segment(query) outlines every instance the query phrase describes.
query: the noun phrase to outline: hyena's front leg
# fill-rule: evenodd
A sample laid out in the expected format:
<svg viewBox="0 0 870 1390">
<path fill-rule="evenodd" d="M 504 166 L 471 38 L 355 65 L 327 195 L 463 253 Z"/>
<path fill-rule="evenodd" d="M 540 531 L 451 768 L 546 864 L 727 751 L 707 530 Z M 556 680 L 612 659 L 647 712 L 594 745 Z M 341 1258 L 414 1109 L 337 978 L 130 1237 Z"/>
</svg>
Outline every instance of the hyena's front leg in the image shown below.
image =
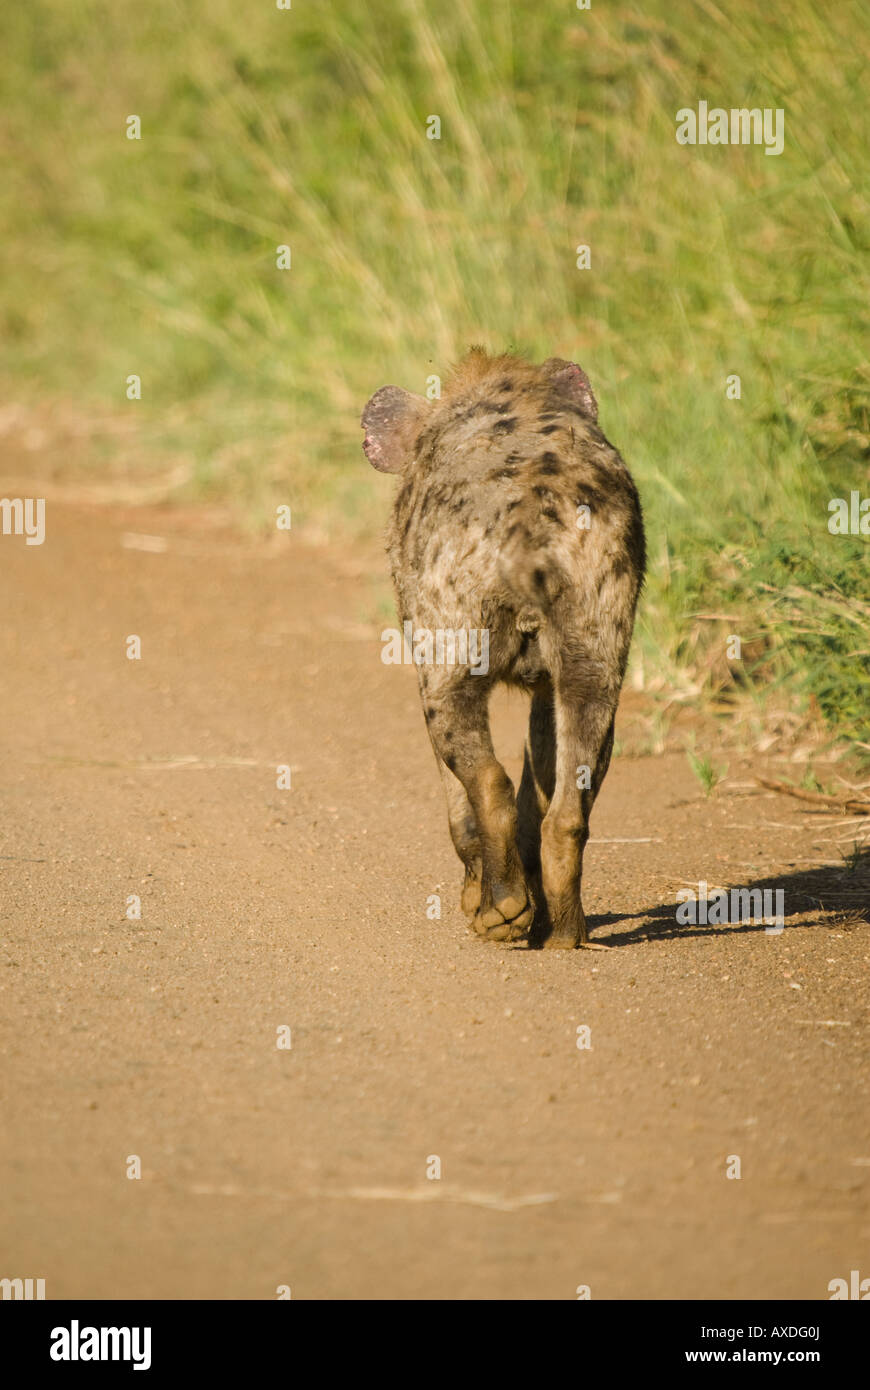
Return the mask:
<svg viewBox="0 0 870 1390">
<path fill-rule="evenodd" d="M 427 693 L 427 722 L 435 753 L 464 789 L 478 831 L 481 866 L 479 903 L 472 923 L 476 932 L 496 940 L 513 940 L 525 937 L 534 913 L 516 843 L 517 815 L 512 784 L 494 754 L 488 720 L 488 691 L 486 683 L 466 673 L 437 690 L 430 681 Z M 469 884 L 469 899 L 475 890 Z"/>
<path fill-rule="evenodd" d="M 612 749 L 615 701 L 607 698 L 585 698 L 581 705 L 570 690 L 557 689 L 555 705 L 556 757 L 555 787 L 550 805 L 541 827 L 542 880 L 548 920 L 544 946 L 550 948 L 571 948 L 590 945 L 581 898 L 582 862 L 589 831 L 589 818 L 594 801 L 606 771 Z"/>
</svg>

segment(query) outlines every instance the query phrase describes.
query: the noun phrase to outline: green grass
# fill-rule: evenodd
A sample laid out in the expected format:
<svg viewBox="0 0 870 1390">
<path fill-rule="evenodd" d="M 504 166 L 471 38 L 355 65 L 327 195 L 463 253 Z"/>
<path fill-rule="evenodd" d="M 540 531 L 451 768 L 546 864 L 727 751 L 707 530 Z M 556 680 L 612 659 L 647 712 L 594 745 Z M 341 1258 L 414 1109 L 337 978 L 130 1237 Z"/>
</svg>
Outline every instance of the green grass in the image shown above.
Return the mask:
<svg viewBox="0 0 870 1390">
<path fill-rule="evenodd" d="M 370 392 L 389 380 L 421 391 L 473 342 L 580 360 L 598 393 L 602 426 L 633 468 L 645 503 L 652 563 L 636 640 L 635 681 L 682 698 L 779 700 L 865 742 L 870 613 L 870 539 L 829 535 L 827 500 L 870 491 L 870 411 L 866 50 L 870 5 L 799 0 L 612 3 L 511 5 L 508 0 L 370 0 L 358 6 L 296 0 L 291 11 L 230 0 L 114 4 L 39 0 L 5 8 L 0 27 L 4 55 L 0 358 L 5 398 L 52 417 L 95 422 L 82 469 L 142 479 L 172 472 L 180 499 L 231 498 L 254 524 L 265 524 L 278 501 L 337 534 L 377 524 L 391 488 L 364 465 L 357 417 Z M 699 103 L 785 109 L 785 152 L 769 158 L 760 147 L 679 147 L 675 111 Z M 143 400 L 124 400 L 128 374 L 142 376 Z M 730 633 L 745 642 L 741 663 L 723 656 Z M 727 374 L 741 375 L 742 400 L 725 399 Z M 576 270 L 575 246 L 591 246 L 592 270 Z M 141 116 L 142 140 L 124 138 L 128 115 Z M 276 247 L 291 246 L 292 270 L 276 269 Z M 425 139 L 429 115 L 441 117 L 442 140 Z"/>
<path fill-rule="evenodd" d="M 706 797 L 709 797 L 728 772 L 725 766 L 717 769 L 708 756 L 697 753 L 693 747 L 688 747 L 686 751 L 687 759 L 693 772 L 701 786 Z"/>
</svg>

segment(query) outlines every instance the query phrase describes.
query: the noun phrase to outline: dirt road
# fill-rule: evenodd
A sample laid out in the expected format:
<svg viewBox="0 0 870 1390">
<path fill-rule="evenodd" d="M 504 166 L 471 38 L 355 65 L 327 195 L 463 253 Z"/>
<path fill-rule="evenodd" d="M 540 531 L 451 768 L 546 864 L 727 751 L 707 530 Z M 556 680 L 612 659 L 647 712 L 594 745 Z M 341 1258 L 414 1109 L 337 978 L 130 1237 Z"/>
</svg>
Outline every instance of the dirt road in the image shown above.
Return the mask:
<svg viewBox="0 0 870 1390">
<path fill-rule="evenodd" d="M 596 809 L 586 864 L 586 911 L 603 952 L 533 952 L 474 940 L 458 908 L 459 875 L 410 668 L 384 666 L 366 594 L 371 556 L 334 558 L 288 534 L 268 543 L 240 538 L 183 515 L 49 507 L 44 545 L 2 536 L 3 810 L 0 861 L 2 1277 L 45 1277 L 47 1297 L 272 1299 L 283 1285 L 297 1298 L 575 1298 L 580 1285 L 597 1298 L 827 1298 L 831 1279 L 870 1272 L 870 1151 L 866 1085 L 870 928 L 833 910 L 867 908 L 867 863 L 842 864 L 850 827 L 750 786 L 755 767 L 731 768 L 728 787 L 706 800 L 682 755 L 615 759 Z M 682 927 L 674 920 L 677 888 L 699 882 L 784 889 L 786 930 L 770 935 L 760 924 Z M 500 711 L 498 741 L 515 780 L 523 745 L 520 701 Z M 152 553 L 128 533 L 159 535 L 166 549 Z M 277 788 L 278 766 L 291 766 L 291 789 Z M 128 636 L 141 638 L 141 660 L 126 657 Z M 432 894 L 442 895 L 441 920 L 426 916 Z"/>
</svg>

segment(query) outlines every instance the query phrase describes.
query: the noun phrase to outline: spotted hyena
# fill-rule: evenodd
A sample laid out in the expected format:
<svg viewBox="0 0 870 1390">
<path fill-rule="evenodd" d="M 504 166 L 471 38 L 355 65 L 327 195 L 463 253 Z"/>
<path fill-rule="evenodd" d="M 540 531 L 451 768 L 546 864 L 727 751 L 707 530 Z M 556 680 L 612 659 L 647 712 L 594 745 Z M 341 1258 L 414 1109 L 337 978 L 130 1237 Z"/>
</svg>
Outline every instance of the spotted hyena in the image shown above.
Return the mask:
<svg viewBox="0 0 870 1390">
<path fill-rule="evenodd" d="M 480 936 L 567 948 L 589 944 L 581 897 L 581 869 L 590 813 L 610 760 L 615 716 L 645 564 L 644 530 L 638 494 L 626 465 L 597 425 L 597 404 L 586 374 L 572 363 L 553 357 L 538 367 L 516 356 L 491 357 L 475 348 L 458 367 L 435 402 L 390 385 L 376 392 L 363 410 L 364 449 L 374 468 L 402 475 L 389 530 L 389 552 L 400 617 L 408 632 L 488 632 L 487 670 L 467 664 L 416 658 L 424 715 L 446 791 L 451 837 L 466 871 L 461 903 Z M 518 794 L 494 754 L 488 719 L 489 695 L 497 682 L 523 688 L 532 698 L 523 772 Z"/>
</svg>

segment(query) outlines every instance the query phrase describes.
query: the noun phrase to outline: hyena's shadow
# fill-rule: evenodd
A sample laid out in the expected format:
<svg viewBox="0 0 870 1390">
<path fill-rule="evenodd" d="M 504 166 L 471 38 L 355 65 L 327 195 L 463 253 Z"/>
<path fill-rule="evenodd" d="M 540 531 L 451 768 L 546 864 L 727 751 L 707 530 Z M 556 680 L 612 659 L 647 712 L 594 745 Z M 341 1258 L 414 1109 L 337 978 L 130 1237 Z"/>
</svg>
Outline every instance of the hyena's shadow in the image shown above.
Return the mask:
<svg viewBox="0 0 870 1390">
<path fill-rule="evenodd" d="M 783 894 L 785 926 L 798 925 L 795 919 L 818 911 L 819 921 L 799 924 L 825 929 L 834 929 L 851 924 L 870 923 L 870 851 L 869 847 L 860 850 L 839 866 L 827 866 L 757 879 L 739 886 L 752 891 Z M 736 921 L 715 925 L 698 922 L 683 925 L 676 920 L 677 902 L 671 901 L 626 913 L 590 913 L 586 921 L 596 943 L 611 947 L 631 946 L 646 940 L 664 940 L 679 936 L 705 936 L 765 932 L 768 928 L 762 920 Z"/>
</svg>

